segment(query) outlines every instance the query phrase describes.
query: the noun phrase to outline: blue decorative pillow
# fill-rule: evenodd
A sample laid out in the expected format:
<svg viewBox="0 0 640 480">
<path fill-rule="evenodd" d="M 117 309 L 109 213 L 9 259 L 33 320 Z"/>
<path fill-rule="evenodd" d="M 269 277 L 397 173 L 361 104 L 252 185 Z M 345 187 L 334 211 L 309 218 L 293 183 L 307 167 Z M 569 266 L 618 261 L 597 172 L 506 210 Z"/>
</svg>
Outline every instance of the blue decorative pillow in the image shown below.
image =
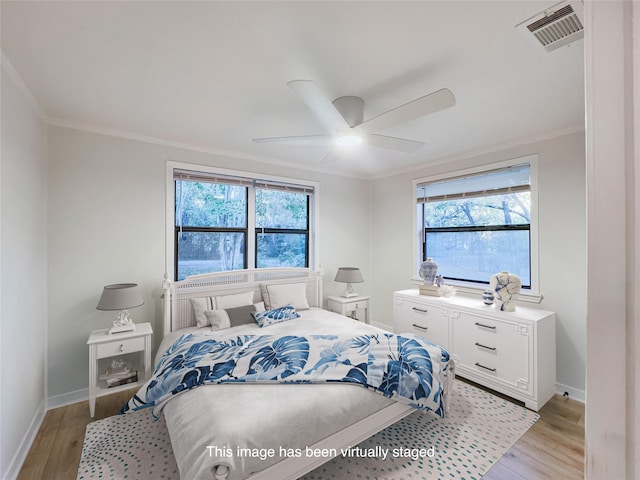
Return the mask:
<svg viewBox="0 0 640 480">
<path fill-rule="evenodd" d="M 294 319 L 300 317 L 300 316 L 292 305 L 286 305 L 282 307 L 262 312 L 251 312 L 251 314 L 261 328 L 264 327 Z"/>
</svg>

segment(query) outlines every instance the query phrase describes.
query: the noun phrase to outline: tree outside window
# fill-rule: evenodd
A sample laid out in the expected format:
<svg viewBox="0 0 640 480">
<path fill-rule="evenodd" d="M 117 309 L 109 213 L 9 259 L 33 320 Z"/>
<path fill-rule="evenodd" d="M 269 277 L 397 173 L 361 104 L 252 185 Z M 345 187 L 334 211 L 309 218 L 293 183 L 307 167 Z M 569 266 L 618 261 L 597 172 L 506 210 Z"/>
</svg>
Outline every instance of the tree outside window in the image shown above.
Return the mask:
<svg viewBox="0 0 640 480">
<path fill-rule="evenodd" d="M 418 211 L 421 222 L 422 262 L 428 257 L 434 258 L 439 264 L 438 272 L 446 279 L 487 284 L 492 274 L 503 270 L 519 275 L 525 288 L 531 288 L 531 209 L 530 168 L 527 164 L 464 176 L 419 184 L 417 192 Z"/>
<path fill-rule="evenodd" d="M 190 275 L 245 268 L 246 264 L 247 210 L 247 186 L 176 180 L 176 277 L 179 281 Z"/>
<path fill-rule="evenodd" d="M 180 280 L 192 275 L 256 267 L 308 267 L 309 261 L 310 187 L 284 187 L 280 184 L 259 183 L 250 179 L 229 179 L 226 184 L 224 178 L 214 177 L 210 181 L 201 174 L 196 179 L 175 175 L 175 279 Z M 249 218 L 249 211 L 255 211 L 255 218 Z M 249 242 L 249 235 L 253 236 L 255 242 Z"/>
<path fill-rule="evenodd" d="M 256 239 L 257 249 L 256 264 L 257 268 L 272 267 L 304 267 L 308 265 L 309 209 L 309 196 L 303 193 L 283 191 L 264 188 L 257 188 L 256 193 Z"/>
</svg>

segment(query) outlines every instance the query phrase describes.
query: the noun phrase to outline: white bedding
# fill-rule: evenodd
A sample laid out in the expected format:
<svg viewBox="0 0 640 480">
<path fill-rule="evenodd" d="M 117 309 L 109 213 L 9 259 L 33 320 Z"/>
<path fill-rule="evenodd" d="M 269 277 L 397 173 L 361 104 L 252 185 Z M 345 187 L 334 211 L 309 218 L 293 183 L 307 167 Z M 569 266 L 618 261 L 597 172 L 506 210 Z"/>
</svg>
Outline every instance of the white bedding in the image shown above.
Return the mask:
<svg viewBox="0 0 640 480">
<path fill-rule="evenodd" d="M 164 413 L 181 477 L 190 480 L 218 478 L 216 472 L 223 478 L 242 479 L 281 460 L 280 449 L 296 448 L 303 449 L 395 402 L 357 385 L 332 384 L 298 385 L 294 384 L 262 385 L 246 385 L 228 384 L 203 386 L 178 395 L 165 406 Z M 163 340 L 156 359 L 183 333 L 229 337 L 244 334 L 360 334 L 381 332 L 376 328 L 324 310 L 313 308 L 300 312 L 301 318 L 259 329 L 257 324 L 244 325 L 214 332 L 207 328 L 189 328 L 170 333 Z M 274 449 L 275 455 L 270 458 L 258 455 L 237 455 L 237 447 L 253 449 Z"/>
</svg>

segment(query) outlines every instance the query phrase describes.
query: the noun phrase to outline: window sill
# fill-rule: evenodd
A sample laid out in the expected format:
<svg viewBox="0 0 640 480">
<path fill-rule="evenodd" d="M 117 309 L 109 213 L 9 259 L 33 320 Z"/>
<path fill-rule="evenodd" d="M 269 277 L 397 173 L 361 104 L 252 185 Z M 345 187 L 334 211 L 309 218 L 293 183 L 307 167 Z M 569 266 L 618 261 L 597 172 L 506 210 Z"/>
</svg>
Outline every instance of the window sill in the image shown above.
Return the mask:
<svg viewBox="0 0 640 480">
<path fill-rule="evenodd" d="M 467 295 L 473 295 L 481 297 L 483 292 L 488 288 L 488 285 L 482 285 L 469 282 L 455 281 L 451 280 L 446 282 L 446 284 L 456 287 L 457 292 Z M 530 289 L 522 289 L 518 297 L 518 301 L 540 304 L 544 298 L 542 294 L 533 293 Z M 412 278 L 411 281 L 416 287 L 423 284 L 422 279 Z"/>
</svg>

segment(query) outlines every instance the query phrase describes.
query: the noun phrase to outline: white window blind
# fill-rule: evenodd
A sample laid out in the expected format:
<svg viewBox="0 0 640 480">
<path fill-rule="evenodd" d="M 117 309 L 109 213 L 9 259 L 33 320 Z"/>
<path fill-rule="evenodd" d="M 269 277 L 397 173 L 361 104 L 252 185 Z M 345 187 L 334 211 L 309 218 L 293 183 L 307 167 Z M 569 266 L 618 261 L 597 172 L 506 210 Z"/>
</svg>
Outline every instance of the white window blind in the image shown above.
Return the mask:
<svg viewBox="0 0 640 480">
<path fill-rule="evenodd" d="M 421 183 L 416 186 L 416 201 L 420 203 L 459 199 L 519 192 L 530 190 L 530 164 L 521 164 L 478 173 Z"/>
<path fill-rule="evenodd" d="M 314 187 L 310 185 L 290 184 L 290 183 L 260 179 L 230 175 L 208 174 L 205 172 L 200 172 L 178 169 L 174 169 L 174 180 L 214 183 L 230 185 L 236 185 L 284 191 L 309 195 L 314 195 Z"/>
<path fill-rule="evenodd" d="M 314 195 L 314 190 L 313 186 L 298 185 L 279 182 L 256 180 L 254 186 L 257 188 L 276 190 L 309 195 Z"/>
<path fill-rule="evenodd" d="M 186 170 L 178 170 L 177 168 L 174 172 L 174 180 L 190 181 L 195 182 L 212 183 L 216 183 L 230 185 L 249 186 L 253 186 L 253 179 L 227 175 L 209 174 L 205 172 L 198 172 Z"/>
</svg>

